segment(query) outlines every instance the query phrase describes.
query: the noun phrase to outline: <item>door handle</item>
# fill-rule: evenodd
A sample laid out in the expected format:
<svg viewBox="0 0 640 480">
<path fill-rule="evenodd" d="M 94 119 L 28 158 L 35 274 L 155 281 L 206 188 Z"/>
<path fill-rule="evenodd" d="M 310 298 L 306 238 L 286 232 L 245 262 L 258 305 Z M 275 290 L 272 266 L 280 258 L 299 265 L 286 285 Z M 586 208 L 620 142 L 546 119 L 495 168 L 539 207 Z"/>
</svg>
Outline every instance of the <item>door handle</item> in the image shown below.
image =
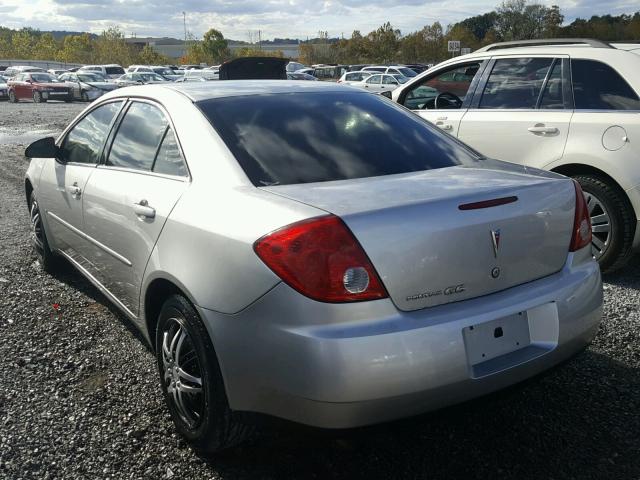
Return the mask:
<svg viewBox="0 0 640 480">
<path fill-rule="evenodd" d="M 148 218 L 154 218 L 156 213 L 154 208 L 148 205 L 148 201 L 143 199 L 139 202 L 133 204 L 133 208 L 136 215 Z"/>
<path fill-rule="evenodd" d="M 532 133 L 537 134 L 539 133 L 544 135 L 547 134 L 556 134 L 559 132 L 558 128 L 554 127 L 547 127 L 543 124 L 537 124 L 533 126 L 528 128 L 528 131 Z"/>
<path fill-rule="evenodd" d="M 451 124 L 445 123 L 441 121 L 438 121 L 434 124 L 438 127 L 444 130 L 452 130 L 452 128 L 453 128 Z"/>
<path fill-rule="evenodd" d="M 74 197 L 78 197 L 81 195 L 82 191 L 80 187 L 78 186 L 77 182 L 74 182 L 72 186 L 67 187 L 68 192 Z"/>
</svg>

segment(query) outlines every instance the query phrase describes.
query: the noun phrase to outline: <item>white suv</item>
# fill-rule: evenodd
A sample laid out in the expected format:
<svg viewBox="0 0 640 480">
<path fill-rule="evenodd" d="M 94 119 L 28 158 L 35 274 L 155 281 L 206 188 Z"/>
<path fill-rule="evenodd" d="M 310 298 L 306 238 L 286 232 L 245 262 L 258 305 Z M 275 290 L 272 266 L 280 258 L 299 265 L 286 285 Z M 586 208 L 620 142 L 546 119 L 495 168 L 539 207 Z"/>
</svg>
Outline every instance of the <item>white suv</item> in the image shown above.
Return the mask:
<svg viewBox="0 0 640 480">
<path fill-rule="evenodd" d="M 592 222 L 594 254 L 604 271 L 611 271 L 625 264 L 630 255 L 640 247 L 640 67 L 639 45 L 612 45 L 591 39 L 562 39 L 509 42 L 490 45 L 470 54 L 446 61 L 425 72 L 392 92 L 393 99 L 471 146 L 486 156 L 554 171 L 577 179 L 586 193 Z"/>
</svg>

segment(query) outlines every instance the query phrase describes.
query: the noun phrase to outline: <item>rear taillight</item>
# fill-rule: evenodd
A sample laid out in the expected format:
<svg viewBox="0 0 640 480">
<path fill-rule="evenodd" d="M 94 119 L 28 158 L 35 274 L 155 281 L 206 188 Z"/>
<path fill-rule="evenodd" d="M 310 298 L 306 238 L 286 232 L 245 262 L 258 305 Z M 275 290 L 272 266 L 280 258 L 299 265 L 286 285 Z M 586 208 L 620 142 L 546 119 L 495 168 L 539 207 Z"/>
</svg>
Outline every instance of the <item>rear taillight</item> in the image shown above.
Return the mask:
<svg viewBox="0 0 640 480">
<path fill-rule="evenodd" d="M 264 263 L 286 283 L 301 293 L 315 300 L 326 302 L 349 302 L 387 298 L 387 293 L 370 261 L 360 245 L 348 228 L 337 216 L 329 215 L 303 221 L 284 227 L 257 240 L 254 245 L 254 250 Z"/>
<path fill-rule="evenodd" d="M 576 180 L 573 180 L 576 194 L 576 201 L 572 239 L 569 250 L 573 252 L 590 245 L 592 237 L 590 216 L 589 213 L 584 195 L 580 185 Z"/>
</svg>

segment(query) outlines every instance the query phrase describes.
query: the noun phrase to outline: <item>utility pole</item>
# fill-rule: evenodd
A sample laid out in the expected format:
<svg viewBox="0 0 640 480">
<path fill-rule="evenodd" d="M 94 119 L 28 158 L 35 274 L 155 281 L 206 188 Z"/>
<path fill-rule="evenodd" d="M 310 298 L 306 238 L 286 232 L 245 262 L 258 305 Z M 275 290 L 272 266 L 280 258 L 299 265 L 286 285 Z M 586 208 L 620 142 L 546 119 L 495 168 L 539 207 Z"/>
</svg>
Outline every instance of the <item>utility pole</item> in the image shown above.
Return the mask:
<svg viewBox="0 0 640 480">
<path fill-rule="evenodd" d="M 186 46 L 187 38 L 186 19 L 186 13 L 187 12 L 183 11 L 183 15 L 184 33 L 184 38 L 185 44 Z"/>
<path fill-rule="evenodd" d="M 258 30 L 258 36 L 259 50 L 261 50 L 261 30 Z"/>
</svg>

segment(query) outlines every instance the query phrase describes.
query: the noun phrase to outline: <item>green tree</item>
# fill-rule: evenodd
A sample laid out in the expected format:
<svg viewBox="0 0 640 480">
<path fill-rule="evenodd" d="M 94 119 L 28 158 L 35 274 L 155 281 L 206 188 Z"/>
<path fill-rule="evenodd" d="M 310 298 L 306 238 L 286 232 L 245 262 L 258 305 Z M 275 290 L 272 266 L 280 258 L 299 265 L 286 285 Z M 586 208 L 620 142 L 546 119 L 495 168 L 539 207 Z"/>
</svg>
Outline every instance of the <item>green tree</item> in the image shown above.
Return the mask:
<svg viewBox="0 0 640 480">
<path fill-rule="evenodd" d="M 370 45 L 369 55 L 372 61 L 377 62 L 391 62 L 397 56 L 400 37 L 400 30 L 394 29 L 389 22 L 387 22 L 376 30 L 369 33 L 367 37 Z"/>
<path fill-rule="evenodd" d="M 135 62 L 140 64 L 147 65 L 160 65 L 172 63 L 170 59 L 154 50 L 150 45 L 145 45 L 140 51 L 137 55 Z"/>
<path fill-rule="evenodd" d="M 543 5 L 535 3 L 529 4 L 524 0 L 505 0 L 496 10 L 497 16 L 495 24 L 495 28 L 496 32 L 501 39 L 506 41 L 515 40 L 540 38 L 543 36 L 546 16 L 549 9 Z"/>
<path fill-rule="evenodd" d="M 564 15 L 562 14 L 558 5 L 552 5 L 547 11 L 544 18 L 544 23 L 543 30 L 545 38 L 550 38 L 557 37 L 560 31 L 562 24 L 564 20 Z"/>
<path fill-rule="evenodd" d="M 229 56 L 228 43 L 220 31 L 212 28 L 204 34 L 201 46 L 202 51 L 210 63 L 218 63 L 220 62 Z"/>
<path fill-rule="evenodd" d="M 96 57 L 94 61 L 105 64 L 110 63 L 116 63 L 125 66 L 132 64 L 135 56 L 133 47 L 126 42 L 124 38 L 124 33 L 117 27 L 110 27 L 101 34 L 94 43 Z"/>
</svg>

